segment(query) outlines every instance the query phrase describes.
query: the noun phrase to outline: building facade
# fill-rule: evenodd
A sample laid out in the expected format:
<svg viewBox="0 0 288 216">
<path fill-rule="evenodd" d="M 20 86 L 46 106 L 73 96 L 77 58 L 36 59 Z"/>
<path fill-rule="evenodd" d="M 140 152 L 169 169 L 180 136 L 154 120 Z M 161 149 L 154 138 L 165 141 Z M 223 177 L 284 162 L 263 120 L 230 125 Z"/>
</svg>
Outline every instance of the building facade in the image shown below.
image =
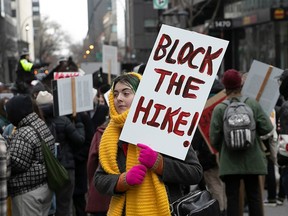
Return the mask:
<svg viewBox="0 0 288 216">
<path fill-rule="evenodd" d="M 12 11 L 11 8 L 11 0 L 0 0 L 0 12 L 1 10 L 0 19 L 0 82 L 7 83 L 8 83 L 15 79 L 16 73 L 15 75 L 15 70 L 17 63 L 18 52 L 17 35 L 17 23 L 13 17 Z"/>
<path fill-rule="evenodd" d="M 254 59 L 283 69 L 288 67 L 288 0 L 228 0 L 224 1 L 216 0 L 209 1 L 207 0 L 195 1 L 192 3 L 184 5 L 178 0 L 171 0 L 168 9 L 162 14 L 165 16 L 169 15 L 169 10 L 171 15 L 179 19 L 180 13 L 180 9 L 184 10 L 188 12 L 187 21 L 187 29 L 224 39 L 229 41 L 229 45 L 225 54 L 219 73 L 222 74 L 226 69 L 233 68 L 243 71 L 249 71 L 251 65 Z M 171 21 L 167 23 L 174 25 Z M 164 23 L 168 19 L 163 19 Z"/>
</svg>

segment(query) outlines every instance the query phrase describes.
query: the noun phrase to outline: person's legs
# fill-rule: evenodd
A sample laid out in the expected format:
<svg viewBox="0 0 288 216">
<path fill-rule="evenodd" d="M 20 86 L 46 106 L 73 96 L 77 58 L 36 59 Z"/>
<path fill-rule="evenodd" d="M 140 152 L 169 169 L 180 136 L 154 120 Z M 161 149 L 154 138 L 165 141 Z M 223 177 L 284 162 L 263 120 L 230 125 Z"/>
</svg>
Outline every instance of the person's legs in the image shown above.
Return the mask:
<svg viewBox="0 0 288 216">
<path fill-rule="evenodd" d="M 263 205 L 261 189 L 259 175 L 243 175 L 244 184 L 245 186 L 245 190 L 249 208 L 249 216 L 263 216 L 264 214 L 263 209 Z"/>
<path fill-rule="evenodd" d="M 286 197 L 288 196 L 288 167 L 284 167 L 283 169 L 282 167 L 282 184 Z"/>
<path fill-rule="evenodd" d="M 86 203 L 85 194 L 74 194 L 73 197 L 74 205 L 76 216 L 85 216 L 88 214 L 85 211 Z"/>
<path fill-rule="evenodd" d="M 85 196 L 87 192 L 87 167 L 87 161 L 81 162 L 79 162 L 79 161 L 75 163 L 75 186 L 74 190 L 73 199 L 76 216 L 85 216 L 88 214 L 85 212 L 86 204 L 86 198 Z"/>
<path fill-rule="evenodd" d="M 49 189 L 47 184 L 44 185 L 32 191 L 16 196 L 12 198 L 12 215 L 15 216 L 21 216 L 25 215 L 34 216 L 47 216 L 50 208 L 53 194 L 51 190 Z"/>
<path fill-rule="evenodd" d="M 239 194 L 240 182 L 241 176 L 239 175 L 226 175 L 228 176 L 224 176 L 223 181 L 225 182 L 225 186 L 227 201 L 227 216 L 239 216 L 240 212 L 239 207 Z"/>
<path fill-rule="evenodd" d="M 267 195 L 268 193 L 267 201 L 263 204 L 272 204 L 276 205 L 276 182 L 275 171 L 275 167 L 273 162 L 268 156 L 268 164 L 267 169 L 268 167 L 268 173 L 265 178 L 267 187 Z"/>
<path fill-rule="evenodd" d="M 75 180 L 75 171 L 70 169 L 66 170 L 68 171 L 70 180 L 70 183 L 63 188 L 60 192 L 56 193 L 56 211 L 55 216 L 72 216 L 73 214 L 73 196 Z"/>
<path fill-rule="evenodd" d="M 219 168 L 217 167 L 209 169 L 205 171 L 204 172 L 204 177 L 207 187 L 212 194 L 213 198 L 214 198 L 219 201 L 220 210 L 223 211 L 226 209 L 226 205 L 227 199 L 226 201 L 225 186 L 224 184 L 219 177 Z"/>
<path fill-rule="evenodd" d="M 279 176 L 280 174 L 279 183 L 278 196 L 277 200 L 277 204 L 279 205 L 283 205 L 283 203 L 285 199 L 285 193 L 282 181 L 282 170 L 283 170 L 280 166 L 279 168 Z"/>
</svg>

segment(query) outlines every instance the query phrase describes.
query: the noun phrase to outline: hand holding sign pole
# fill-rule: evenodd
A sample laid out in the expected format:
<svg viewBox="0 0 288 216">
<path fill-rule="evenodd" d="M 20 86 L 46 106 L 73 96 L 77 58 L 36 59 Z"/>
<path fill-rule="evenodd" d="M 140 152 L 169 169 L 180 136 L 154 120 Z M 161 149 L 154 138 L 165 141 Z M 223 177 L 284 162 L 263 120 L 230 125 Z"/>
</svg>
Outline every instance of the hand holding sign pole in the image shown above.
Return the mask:
<svg viewBox="0 0 288 216">
<path fill-rule="evenodd" d="M 177 158 L 184 160 L 188 151 L 190 145 L 211 87 L 214 81 L 226 49 L 228 45 L 228 41 L 165 25 L 162 25 L 144 72 L 144 74 L 137 91 L 121 134 L 120 139 L 133 144 L 144 143 L 156 151 Z"/>
</svg>

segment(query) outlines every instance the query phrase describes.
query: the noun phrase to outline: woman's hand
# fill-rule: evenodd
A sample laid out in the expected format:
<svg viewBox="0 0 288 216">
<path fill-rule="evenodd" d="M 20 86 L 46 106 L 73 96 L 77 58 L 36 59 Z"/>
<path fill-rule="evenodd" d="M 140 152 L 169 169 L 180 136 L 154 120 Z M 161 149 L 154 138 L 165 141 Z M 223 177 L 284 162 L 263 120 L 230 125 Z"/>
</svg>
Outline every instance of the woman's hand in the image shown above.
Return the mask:
<svg viewBox="0 0 288 216">
<path fill-rule="evenodd" d="M 143 181 L 145 177 L 147 170 L 147 169 L 144 165 L 140 164 L 135 166 L 134 166 L 126 173 L 125 180 L 127 184 L 131 186 L 136 185 L 140 185 Z"/>
<path fill-rule="evenodd" d="M 156 164 L 159 154 L 159 153 L 153 150 L 149 147 L 147 145 L 138 143 L 137 145 L 140 149 L 140 150 L 139 158 L 138 159 L 140 163 L 144 165 L 148 168 L 151 169 L 156 167 L 153 165 L 158 165 Z"/>
</svg>

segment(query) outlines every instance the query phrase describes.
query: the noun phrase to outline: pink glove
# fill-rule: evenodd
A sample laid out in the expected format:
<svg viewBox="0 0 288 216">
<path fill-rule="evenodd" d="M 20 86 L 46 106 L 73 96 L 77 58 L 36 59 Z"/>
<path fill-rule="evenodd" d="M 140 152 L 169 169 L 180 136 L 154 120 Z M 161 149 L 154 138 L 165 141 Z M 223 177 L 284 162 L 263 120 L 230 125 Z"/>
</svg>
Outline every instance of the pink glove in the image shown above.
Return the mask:
<svg viewBox="0 0 288 216">
<path fill-rule="evenodd" d="M 139 144 L 136 145 L 140 148 L 140 152 L 138 160 L 139 160 L 141 164 L 145 165 L 147 168 L 151 169 L 154 165 L 157 159 L 158 155 L 158 153 L 157 152 L 153 150 L 149 147 L 144 144 L 137 143 Z"/>
<path fill-rule="evenodd" d="M 142 183 L 146 174 L 147 170 L 147 169 L 144 165 L 140 164 L 139 165 L 133 166 L 126 174 L 126 180 L 127 184 L 131 186 L 136 185 L 138 185 Z"/>
</svg>

